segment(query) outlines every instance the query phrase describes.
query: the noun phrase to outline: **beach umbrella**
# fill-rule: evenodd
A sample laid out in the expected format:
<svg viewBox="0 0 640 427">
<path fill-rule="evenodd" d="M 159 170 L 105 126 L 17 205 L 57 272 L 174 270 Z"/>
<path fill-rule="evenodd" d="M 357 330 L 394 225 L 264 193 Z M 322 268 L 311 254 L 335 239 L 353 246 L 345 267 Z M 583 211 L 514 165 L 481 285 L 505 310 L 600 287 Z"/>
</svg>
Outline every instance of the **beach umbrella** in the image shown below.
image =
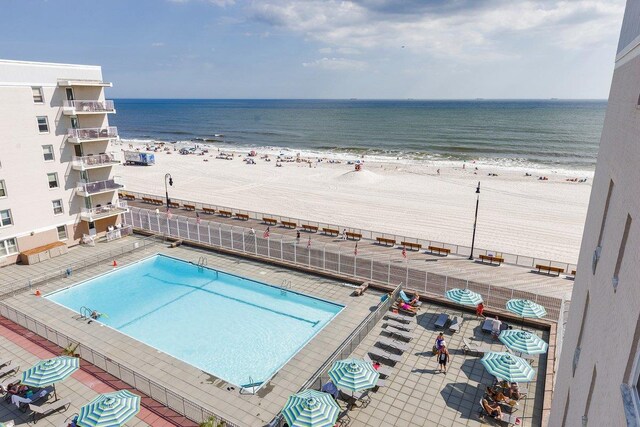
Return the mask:
<svg viewBox="0 0 640 427">
<path fill-rule="evenodd" d="M 525 299 L 510 299 L 506 304 L 506 308 L 511 312 L 521 317 L 525 318 L 541 318 L 547 315 L 546 309 L 542 306 L 532 301 Z"/>
<path fill-rule="evenodd" d="M 345 359 L 336 361 L 328 372 L 329 377 L 337 387 L 354 392 L 370 389 L 375 387 L 380 375 L 374 368 L 372 363 L 358 359 Z"/>
<path fill-rule="evenodd" d="M 35 387 L 45 387 L 52 384 L 54 388 L 54 394 L 57 398 L 55 387 L 55 383 L 62 381 L 79 369 L 79 358 L 68 356 L 60 356 L 50 359 L 42 360 L 32 367 L 23 372 L 21 382 L 25 385 Z"/>
<path fill-rule="evenodd" d="M 289 427 L 331 427 L 335 425 L 341 409 L 330 394 L 312 390 L 306 390 L 289 397 L 282 411 L 282 413 Z"/>
<path fill-rule="evenodd" d="M 134 417 L 140 410 L 141 397 L 126 390 L 122 390 L 113 393 L 101 394 L 89 403 L 81 407 L 76 424 L 81 427 L 119 427 Z"/>
<path fill-rule="evenodd" d="M 534 369 L 523 359 L 509 353 L 503 352 L 490 352 L 485 354 L 481 360 L 481 362 L 490 374 L 502 380 L 510 382 L 528 382 L 532 381 L 535 375 Z"/>
<path fill-rule="evenodd" d="M 500 334 L 498 338 L 504 344 L 513 351 L 530 354 L 542 354 L 547 352 L 548 346 L 546 342 L 536 335 L 527 331 L 521 330 L 503 330 Z"/>
<path fill-rule="evenodd" d="M 471 306 L 477 306 L 483 300 L 481 295 L 467 289 L 458 289 L 457 288 L 449 290 L 445 293 L 445 297 L 449 300 L 457 303 L 462 305 Z"/>
</svg>

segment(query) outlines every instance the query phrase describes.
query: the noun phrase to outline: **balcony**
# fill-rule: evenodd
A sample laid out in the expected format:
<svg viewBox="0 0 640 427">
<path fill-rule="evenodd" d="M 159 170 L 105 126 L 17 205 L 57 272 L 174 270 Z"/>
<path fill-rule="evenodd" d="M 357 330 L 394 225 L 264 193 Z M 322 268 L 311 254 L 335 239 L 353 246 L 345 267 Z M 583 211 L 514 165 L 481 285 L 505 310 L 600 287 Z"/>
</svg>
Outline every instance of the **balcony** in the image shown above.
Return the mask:
<svg viewBox="0 0 640 427">
<path fill-rule="evenodd" d="M 111 126 L 110 127 L 100 128 L 90 128 L 68 129 L 67 138 L 67 142 L 75 144 L 79 144 L 85 142 L 97 141 L 113 139 L 118 137 L 118 132 L 117 127 Z"/>
<path fill-rule="evenodd" d="M 106 82 L 99 80 L 75 79 L 62 79 L 57 81 L 58 87 L 112 87 L 112 82 Z"/>
<path fill-rule="evenodd" d="M 100 168 L 106 167 L 110 167 L 120 163 L 120 161 L 116 159 L 115 153 L 103 153 L 105 154 L 82 156 L 83 157 L 74 156 L 72 162 L 72 168 L 75 170 L 81 171 Z"/>
<path fill-rule="evenodd" d="M 124 185 L 116 183 L 114 179 L 99 181 L 85 183 L 81 182 L 77 182 L 76 194 L 85 197 L 119 190 L 124 188 Z"/>
<path fill-rule="evenodd" d="M 91 222 L 109 217 L 116 216 L 128 212 L 128 206 L 126 201 L 122 201 L 118 200 L 115 204 L 108 204 L 104 206 L 100 206 L 93 208 L 83 208 L 80 215 L 81 220 Z"/>
<path fill-rule="evenodd" d="M 112 100 L 99 101 L 97 100 L 65 100 L 63 104 L 63 114 L 75 116 L 76 115 L 97 114 L 116 113 L 115 108 Z"/>
</svg>

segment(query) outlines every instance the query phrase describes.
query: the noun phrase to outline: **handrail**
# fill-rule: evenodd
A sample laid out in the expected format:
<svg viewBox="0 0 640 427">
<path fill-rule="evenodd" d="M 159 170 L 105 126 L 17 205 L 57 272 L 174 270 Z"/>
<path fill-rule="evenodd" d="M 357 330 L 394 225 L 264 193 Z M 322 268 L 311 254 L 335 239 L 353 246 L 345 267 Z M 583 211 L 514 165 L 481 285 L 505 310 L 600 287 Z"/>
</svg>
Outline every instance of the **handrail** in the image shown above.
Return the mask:
<svg viewBox="0 0 640 427">
<path fill-rule="evenodd" d="M 110 126 L 106 127 L 86 128 L 69 128 L 67 131 L 67 136 L 71 138 L 83 139 L 87 139 L 116 138 L 118 135 L 118 130 L 116 126 Z"/>
</svg>

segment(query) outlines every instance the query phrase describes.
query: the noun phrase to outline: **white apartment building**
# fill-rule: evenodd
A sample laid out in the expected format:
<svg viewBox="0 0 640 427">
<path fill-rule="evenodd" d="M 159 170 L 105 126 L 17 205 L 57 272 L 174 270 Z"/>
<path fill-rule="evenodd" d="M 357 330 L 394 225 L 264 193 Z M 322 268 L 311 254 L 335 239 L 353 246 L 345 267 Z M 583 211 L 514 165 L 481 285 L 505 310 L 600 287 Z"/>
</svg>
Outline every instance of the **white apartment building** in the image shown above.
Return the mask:
<svg viewBox="0 0 640 427">
<path fill-rule="evenodd" d="M 622 27 L 597 164 L 581 248 L 571 304 L 554 391 L 549 426 L 640 426 L 640 401 L 638 391 L 640 376 L 640 0 L 628 0 Z"/>
<path fill-rule="evenodd" d="M 108 125 L 108 115 L 115 113 L 113 102 L 104 99 L 104 89 L 112 84 L 103 81 L 101 67 L 92 66 L 0 60 L 0 266 L 16 262 L 19 253 L 61 240 L 68 245 L 77 244 L 83 236 L 100 234 L 119 221 L 119 214 L 126 210 L 126 205 L 117 200 L 117 190 L 122 186 L 114 180 L 112 170 L 119 162 L 109 150 L 111 140 L 117 136 L 117 129 Z"/>
</svg>

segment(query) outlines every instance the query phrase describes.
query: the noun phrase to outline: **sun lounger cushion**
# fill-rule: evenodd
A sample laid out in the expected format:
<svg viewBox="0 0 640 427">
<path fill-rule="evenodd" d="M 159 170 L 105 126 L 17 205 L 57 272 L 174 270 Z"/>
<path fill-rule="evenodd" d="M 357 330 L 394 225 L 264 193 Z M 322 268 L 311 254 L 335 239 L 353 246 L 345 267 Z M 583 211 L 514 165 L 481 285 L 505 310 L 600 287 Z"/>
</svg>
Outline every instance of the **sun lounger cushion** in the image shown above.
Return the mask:
<svg viewBox="0 0 640 427">
<path fill-rule="evenodd" d="M 397 363 L 401 361 L 402 357 L 398 355 L 391 353 L 385 351 L 378 348 L 373 347 L 367 352 L 374 357 L 378 358 L 380 360 L 385 360 L 390 361 L 394 363 Z"/>
<path fill-rule="evenodd" d="M 407 324 L 389 323 L 385 323 L 384 322 L 383 327 L 392 328 L 396 330 L 408 332 L 413 332 L 414 328 L 415 330 L 415 325 Z"/>
<path fill-rule="evenodd" d="M 401 315 L 393 313 L 387 313 L 385 317 L 390 320 L 392 320 L 401 323 L 407 324 L 411 323 L 411 319 Z"/>
<path fill-rule="evenodd" d="M 443 329 L 449 320 L 449 315 L 445 313 L 441 313 L 438 317 L 435 323 L 435 326 Z"/>
<path fill-rule="evenodd" d="M 410 341 L 413 339 L 413 335 L 404 331 L 401 331 L 396 329 L 390 328 L 386 328 L 388 329 L 383 329 L 382 331 L 393 336 L 399 337 L 400 338 L 406 341 Z"/>
<path fill-rule="evenodd" d="M 453 332 L 458 332 L 463 322 L 463 319 L 457 316 L 455 316 L 452 320 L 450 326 L 449 325 L 449 330 Z"/>
<path fill-rule="evenodd" d="M 62 409 L 66 410 L 66 407 L 70 406 L 70 401 L 67 399 L 55 400 L 57 401 L 48 402 L 40 406 L 29 404 L 29 408 L 32 412 L 34 421 L 35 421 L 37 416 L 43 417 Z"/>
<path fill-rule="evenodd" d="M 393 349 L 402 352 L 408 351 L 409 348 L 407 344 L 391 339 L 382 336 L 378 339 L 377 343 L 384 347 L 392 348 Z"/>
</svg>

